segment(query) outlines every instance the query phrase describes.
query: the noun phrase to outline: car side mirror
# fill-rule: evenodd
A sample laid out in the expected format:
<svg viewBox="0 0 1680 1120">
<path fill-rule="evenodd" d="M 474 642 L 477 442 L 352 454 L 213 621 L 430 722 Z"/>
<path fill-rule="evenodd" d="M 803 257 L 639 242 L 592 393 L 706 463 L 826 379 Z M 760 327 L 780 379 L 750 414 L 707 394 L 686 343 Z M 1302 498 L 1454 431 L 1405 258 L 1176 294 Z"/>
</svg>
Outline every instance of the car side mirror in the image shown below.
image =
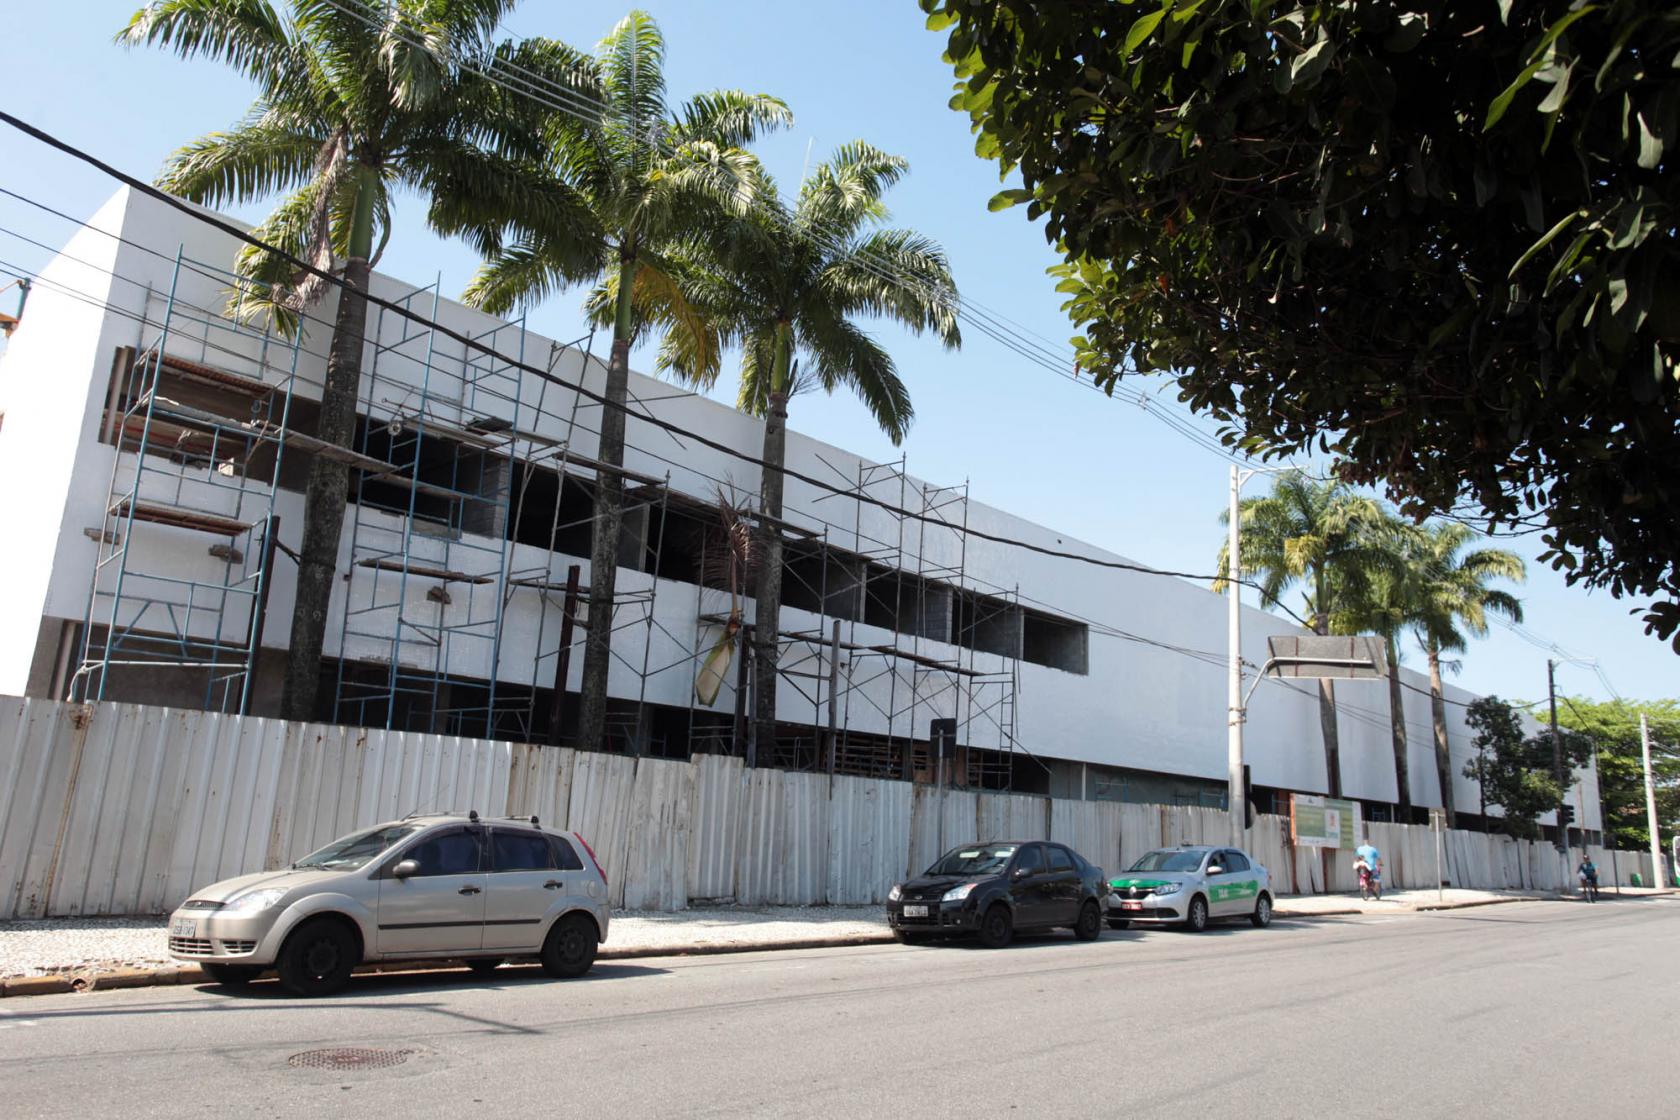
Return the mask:
<svg viewBox="0 0 1680 1120">
<path fill-rule="evenodd" d="M 1215 864 L 1208 866 L 1207 874 L 1212 875 L 1221 874 L 1224 870 L 1222 866 Z"/>
<path fill-rule="evenodd" d="M 1026 867 L 1016 867 L 1011 876 L 1013 880 L 1019 880 L 1027 878 L 1031 873 L 1031 869 Z"/>
<path fill-rule="evenodd" d="M 395 864 L 391 871 L 392 876 L 399 879 L 405 879 L 417 874 L 420 869 L 419 863 L 413 859 L 404 859 Z"/>
</svg>

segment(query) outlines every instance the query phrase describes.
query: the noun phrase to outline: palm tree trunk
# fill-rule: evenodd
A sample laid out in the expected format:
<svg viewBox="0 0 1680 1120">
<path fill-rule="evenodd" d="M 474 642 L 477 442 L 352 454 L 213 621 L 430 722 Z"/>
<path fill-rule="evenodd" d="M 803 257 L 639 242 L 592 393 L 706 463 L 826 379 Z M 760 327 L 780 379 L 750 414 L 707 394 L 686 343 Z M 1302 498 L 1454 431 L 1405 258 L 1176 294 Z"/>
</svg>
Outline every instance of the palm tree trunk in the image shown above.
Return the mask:
<svg viewBox="0 0 1680 1120">
<path fill-rule="evenodd" d="M 1409 787 L 1408 743 L 1407 739 L 1397 643 L 1391 635 L 1387 640 L 1389 698 L 1391 711 L 1391 733 L 1394 755 L 1397 786 L 1397 799 L 1401 815 L 1401 823 L 1410 823 L 1412 805 Z"/>
<path fill-rule="evenodd" d="M 1440 651 L 1438 646 L 1432 643 L 1426 649 L 1430 677 L 1432 717 L 1436 763 L 1443 806 L 1446 818 L 1446 824 L 1449 829 L 1456 828 L 1456 821 L 1453 797 L 1453 782 L 1440 663 Z"/>
<path fill-rule="evenodd" d="M 1318 685 L 1321 732 L 1325 752 L 1328 797 L 1338 798 L 1342 797 L 1339 761 L 1339 734 L 1333 681 L 1327 678 L 1319 678 Z M 1319 606 L 1314 615 L 1314 633 L 1321 635 L 1329 635 L 1329 613 L 1323 607 L 1327 591 L 1325 578 L 1320 574 L 1317 578 L 1317 602 Z"/>
<path fill-rule="evenodd" d="M 606 748 L 605 728 L 618 556 L 623 514 L 623 478 L 616 470 L 598 471 L 592 539 L 587 626 L 580 689 L 578 747 L 600 751 Z M 598 461 L 610 467 L 623 466 L 625 432 L 625 407 L 628 397 L 628 359 L 632 328 L 632 297 L 636 266 L 634 250 L 621 249 L 614 334 L 606 376 L 605 395 L 608 402 L 603 408 L 597 452 Z M 632 744 L 632 752 L 639 752 L 639 741 Z"/>
<path fill-rule="evenodd" d="M 316 720 L 325 631 L 334 583 L 349 483 L 348 464 L 319 455 L 312 458 L 306 480 L 304 523 L 298 566 L 295 602 L 281 701 L 282 718 L 300 721 Z M 348 448 L 354 439 L 360 368 L 366 325 L 375 189 L 369 178 L 377 172 L 365 167 L 356 169 L 363 178 L 353 213 L 349 248 L 325 375 L 317 437 L 328 443 Z"/>
<path fill-rule="evenodd" d="M 788 369 L 791 363 L 791 341 L 787 324 L 778 325 L 773 361 L 773 378 L 768 403 L 761 458 L 764 462 L 761 479 L 759 534 L 759 563 L 755 591 L 755 618 L 752 647 L 754 678 L 754 732 L 756 748 L 767 751 L 775 742 L 777 718 L 776 710 L 777 670 L 779 659 L 779 618 L 782 589 L 782 536 L 779 523 L 783 510 L 784 475 L 788 389 Z"/>
</svg>

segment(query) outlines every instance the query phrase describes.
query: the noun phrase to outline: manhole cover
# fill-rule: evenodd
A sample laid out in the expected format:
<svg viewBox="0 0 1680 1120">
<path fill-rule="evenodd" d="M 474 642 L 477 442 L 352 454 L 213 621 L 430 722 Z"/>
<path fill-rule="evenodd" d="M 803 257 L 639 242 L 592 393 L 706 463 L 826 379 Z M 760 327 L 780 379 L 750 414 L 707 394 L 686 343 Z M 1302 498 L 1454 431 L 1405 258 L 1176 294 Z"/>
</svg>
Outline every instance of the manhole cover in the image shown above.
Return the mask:
<svg viewBox="0 0 1680 1120">
<path fill-rule="evenodd" d="M 404 1049 L 395 1050 L 372 1048 L 329 1048 L 301 1052 L 288 1057 L 288 1064 L 295 1068 L 334 1070 L 339 1071 L 389 1068 L 406 1062 L 415 1051 Z"/>
</svg>

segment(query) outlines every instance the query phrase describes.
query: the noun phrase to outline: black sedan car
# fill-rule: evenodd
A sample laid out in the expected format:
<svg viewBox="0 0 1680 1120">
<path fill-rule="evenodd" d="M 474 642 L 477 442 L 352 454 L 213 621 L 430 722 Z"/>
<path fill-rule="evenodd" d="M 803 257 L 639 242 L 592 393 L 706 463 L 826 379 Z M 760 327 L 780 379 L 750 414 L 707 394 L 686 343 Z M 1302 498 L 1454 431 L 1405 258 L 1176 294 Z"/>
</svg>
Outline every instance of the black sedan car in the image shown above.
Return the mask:
<svg viewBox="0 0 1680 1120">
<path fill-rule="evenodd" d="M 1000 841 L 963 845 L 951 850 L 920 876 L 892 887 L 887 906 L 888 920 L 899 942 L 914 943 L 937 937 L 977 935 L 982 944 L 995 949 L 1007 945 L 1015 932 L 1066 927 L 1082 940 L 1096 939 L 1102 926 L 1102 899 L 1107 889 L 1103 871 L 1063 844 L 1037 841 Z"/>
</svg>

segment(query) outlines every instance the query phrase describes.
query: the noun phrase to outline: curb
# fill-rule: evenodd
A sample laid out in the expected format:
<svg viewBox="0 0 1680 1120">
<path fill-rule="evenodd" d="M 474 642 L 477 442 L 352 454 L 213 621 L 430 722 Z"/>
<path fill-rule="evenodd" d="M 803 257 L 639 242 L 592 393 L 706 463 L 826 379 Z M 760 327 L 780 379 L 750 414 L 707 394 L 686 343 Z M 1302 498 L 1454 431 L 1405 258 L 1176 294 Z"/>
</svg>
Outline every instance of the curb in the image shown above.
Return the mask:
<svg viewBox="0 0 1680 1120">
<path fill-rule="evenodd" d="M 204 971 L 196 965 L 167 965 L 149 969 L 124 968 L 106 972 L 83 970 L 46 975 L 0 979 L 0 998 L 81 993 L 108 990 L 205 983 Z M 600 950 L 597 962 L 660 957 L 686 957 L 858 946 L 894 943 L 892 933 L 874 933 L 822 938 L 804 938 L 760 944 L 705 944 L 675 947 L 654 946 Z M 460 968 L 460 962 L 448 959 L 372 963 L 356 967 L 354 975 L 433 972 Z"/>
<path fill-rule="evenodd" d="M 195 965 L 185 964 L 143 969 L 128 968 L 105 972 L 82 970 L 43 976 L 0 978 L 0 998 L 79 993 L 95 991 L 205 983 L 205 972 Z M 761 944 L 704 944 L 685 946 L 654 946 L 600 950 L 597 961 L 610 961 L 665 957 L 687 957 L 848 947 L 894 943 L 895 938 L 889 931 L 833 937 L 802 938 Z M 457 961 L 443 959 L 376 963 L 356 967 L 355 975 L 428 972 L 459 968 Z M 1413 904 L 1389 913 L 1433 912 L 1529 901 L 1555 901 L 1559 899 L 1519 897 L 1432 904 Z M 1300 920 L 1385 912 L 1353 908 L 1307 911 L 1274 909 L 1274 918 Z"/>
</svg>

